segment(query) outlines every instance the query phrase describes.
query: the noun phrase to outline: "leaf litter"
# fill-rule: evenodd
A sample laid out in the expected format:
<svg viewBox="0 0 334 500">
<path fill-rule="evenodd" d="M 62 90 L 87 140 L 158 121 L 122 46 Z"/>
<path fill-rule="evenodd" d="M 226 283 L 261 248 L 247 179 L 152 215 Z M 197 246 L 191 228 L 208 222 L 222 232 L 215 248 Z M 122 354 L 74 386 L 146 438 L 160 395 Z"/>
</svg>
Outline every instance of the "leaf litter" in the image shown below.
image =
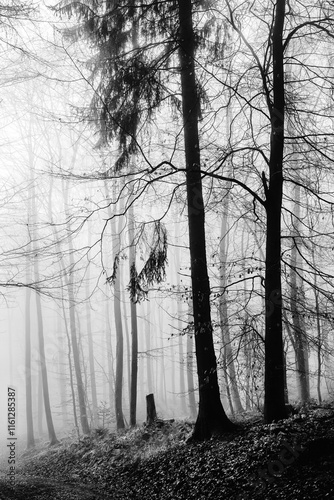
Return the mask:
<svg viewBox="0 0 334 500">
<path fill-rule="evenodd" d="M 334 404 L 328 403 L 321 406 L 314 404 L 300 406 L 291 417 L 286 420 L 267 425 L 262 423 L 259 417 L 246 415 L 239 419 L 239 431 L 201 443 L 192 442 L 187 439 L 193 428 L 193 423 L 186 421 L 165 421 L 149 427 L 145 425 L 117 433 L 99 429 L 79 441 L 64 439 L 58 446 L 30 451 L 21 458 L 15 488 L 11 489 L 5 481 L 0 481 L 0 499 L 13 500 L 47 499 L 52 500 L 100 499 L 111 500 L 223 500 L 227 499 L 246 500 L 313 500 L 334 499 Z"/>
</svg>

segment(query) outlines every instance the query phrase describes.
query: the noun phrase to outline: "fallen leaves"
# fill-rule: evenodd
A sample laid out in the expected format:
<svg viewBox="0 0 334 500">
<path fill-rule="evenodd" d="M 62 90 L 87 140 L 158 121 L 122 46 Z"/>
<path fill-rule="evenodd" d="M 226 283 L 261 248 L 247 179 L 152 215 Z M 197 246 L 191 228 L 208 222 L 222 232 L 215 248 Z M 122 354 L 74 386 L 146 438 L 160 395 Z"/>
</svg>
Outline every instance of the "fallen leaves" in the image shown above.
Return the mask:
<svg viewBox="0 0 334 500">
<path fill-rule="evenodd" d="M 303 418 L 298 414 L 276 424 L 264 425 L 258 421 L 252 424 L 246 421 L 238 432 L 221 439 L 212 439 L 203 443 L 186 443 L 186 438 L 193 426 L 188 422 L 169 422 L 157 427 L 139 427 L 120 434 L 110 433 L 76 442 L 66 443 L 56 449 L 28 456 L 21 467 L 28 480 L 30 474 L 48 478 L 59 477 L 63 481 L 75 481 L 80 485 L 86 484 L 94 487 L 100 499 L 125 500 L 199 500 L 222 499 L 255 500 L 278 499 L 293 500 L 297 498 L 315 500 L 334 497 L 334 480 L 329 472 L 334 467 L 334 408 L 323 409 L 318 408 L 307 412 Z M 293 450 L 293 443 L 297 443 L 298 452 L 294 461 L 286 460 L 283 468 L 276 467 L 287 442 Z M 324 440 L 329 444 L 324 447 Z"/>
</svg>

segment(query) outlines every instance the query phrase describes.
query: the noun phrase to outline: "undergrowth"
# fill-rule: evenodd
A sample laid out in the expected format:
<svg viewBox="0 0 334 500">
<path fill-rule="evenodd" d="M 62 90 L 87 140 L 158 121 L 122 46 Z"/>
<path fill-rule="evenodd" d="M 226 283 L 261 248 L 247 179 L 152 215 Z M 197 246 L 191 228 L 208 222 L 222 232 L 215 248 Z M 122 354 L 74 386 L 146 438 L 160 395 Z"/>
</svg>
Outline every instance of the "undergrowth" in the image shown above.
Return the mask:
<svg viewBox="0 0 334 500">
<path fill-rule="evenodd" d="M 159 423 L 153 427 L 142 426 L 117 433 L 97 429 L 88 437 L 78 440 L 66 439 L 59 446 L 34 451 L 23 457 L 21 464 L 21 474 L 28 478 L 34 476 L 59 478 L 62 482 L 76 482 L 94 489 L 100 499 L 125 500 L 178 500 L 224 499 L 251 500 L 283 499 L 292 500 L 334 498 L 334 481 L 330 472 L 334 467 L 334 408 L 332 404 L 322 405 L 309 404 L 295 408 L 289 419 L 268 425 L 263 424 L 259 415 L 241 416 L 239 432 L 201 443 L 188 443 L 187 439 L 193 428 L 192 422 L 183 421 Z"/>
</svg>

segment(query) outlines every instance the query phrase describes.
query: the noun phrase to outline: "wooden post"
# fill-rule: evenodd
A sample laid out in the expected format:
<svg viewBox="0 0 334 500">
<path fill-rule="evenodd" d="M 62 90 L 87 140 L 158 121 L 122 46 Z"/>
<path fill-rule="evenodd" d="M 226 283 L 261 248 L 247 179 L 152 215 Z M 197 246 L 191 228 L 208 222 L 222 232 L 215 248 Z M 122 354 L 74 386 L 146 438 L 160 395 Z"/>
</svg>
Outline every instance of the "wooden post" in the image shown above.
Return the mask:
<svg viewBox="0 0 334 500">
<path fill-rule="evenodd" d="M 147 416 L 146 422 L 148 426 L 149 425 L 153 424 L 157 419 L 156 409 L 155 404 L 154 398 L 154 394 L 150 394 L 146 396 Z"/>
</svg>

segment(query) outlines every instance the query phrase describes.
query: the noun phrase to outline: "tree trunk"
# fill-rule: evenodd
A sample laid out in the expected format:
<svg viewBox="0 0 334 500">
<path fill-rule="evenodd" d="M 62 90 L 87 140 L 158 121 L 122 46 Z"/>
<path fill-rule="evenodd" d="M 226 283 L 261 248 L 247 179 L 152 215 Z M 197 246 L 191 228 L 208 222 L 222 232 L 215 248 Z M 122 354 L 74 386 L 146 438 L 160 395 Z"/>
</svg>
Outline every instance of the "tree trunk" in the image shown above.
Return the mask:
<svg viewBox="0 0 334 500">
<path fill-rule="evenodd" d="M 251 379 L 252 354 L 252 350 L 250 346 L 250 335 L 247 327 L 248 323 L 248 316 L 247 311 L 244 318 L 243 341 L 243 352 L 245 363 L 245 402 L 246 410 L 250 410 L 252 406 L 252 398 L 250 393 L 251 389 L 250 379 Z"/>
<path fill-rule="evenodd" d="M 181 410 L 184 415 L 187 411 L 186 404 L 186 400 L 185 377 L 185 368 L 184 352 L 183 343 L 182 324 L 180 319 L 182 314 L 180 302 L 178 300 L 178 321 L 179 341 L 179 364 L 180 386 Z"/>
<path fill-rule="evenodd" d="M 65 290 L 66 286 L 64 282 L 64 275 L 66 278 L 66 271 L 63 253 L 61 250 L 60 242 L 56 230 L 56 226 L 53 221 L 52 201 L 53 187 L 53 178 L 51 174 L 50 179 L 48 210 L 49 220 L 52 227 L 54 240 L 59 258 L 60 281 L 61 285 L 61 304 L 67 344 L 67 357 L 69 369 L 69 373 L 71 393 L 74 423 L 78 438 L 80 434 L 77 416 L 75 391 L 72 365 L 71 346 L 71 342 L 67 318 L 67 311 L 65 305 L 66 300 L 65 297 Z M 51 150 L 51 145 L 49 144 L 50 152 Z M 66 381 L 66 376 L 64 382 Z"/>
<path fill-rule="evenodd" d="M 114 311 L 115 317 L 116 339 L 116 365 L 115 388 L 115 405 L 116 421 L 117 429 L 121 429 L 125 428 L 122 406 L 123 378 L 123 332 L 121 315 L 120 296 L 120 286 L 118 278 L 116 278 L 114 288 Z"/>
<path fill-rule="evenodd" d="M 26 394 L 26 412 L 27 434 L 27 448 L 29 449 L 35 446 L 33 422 L 32 401 L 32 383 L 31 360 L 31 319 L 30 310 L 31 294 L 31 290 L 28 286 L 25 293 L 25 372 Z M 27 257 L 27 283 L 31 282 L 28 270 L 30 266 Z"/>
<path fill-rule="evenodd" d="M 116 335 L 116 363 L 115 386 L 115 409 L 117 429 L 123 429 L 125 426 L 122 405 L 123 381 L 123 359 L 124 355 L 123 336 L 123 329 L 121 311 L 121 297 L 120 274 L 120 264 L 116 273 L 114 285 L 114 311 Z M 120 249 L 121 218 L 119 221 L 118 233 L 117 234 L 115 219 L 111 218 L 112 232 L 112 236 L 114 240 L 113 251 L 113 260 L 118 256 Z"/>
<path fill-rule="evenodd" d="M 192 291 L 196 354 L 199 386 L 199 411 L 193 434 L 194 439 L 202 440 L 231 429 L 235 427 L 226 415 L 221 403 L 218 383 L 216 358 L 214 349 L 210 305 L 210 290 L 206 257 L 204 208 L 200 167 L 200 153 L 198 123 L 199 100 L 195 75 L 195 38 L 192 21 L 192 0 L 178 0 L 180 29 L 179 34 L 180 40 L 179 55 L 181 74 L 182 111 L 183 117 L 186 167 L 187 202 Z"/>
<path fill-rule="evenodd" d="M 73 415 L 74 423 L 78 438 L 79 440 L 80 433 L 77 414 L 76 401 L 75 389 L 74 384 L 74 380 L 72 364 L 71 347 L 71 341 L 66 314 L 66 309 L 64 303 L 64 298 L 62 295 L 62 306 L 64 322 L 66 334 L 67 342 L 67 354 L 69 370 L 70 382 L 71 393 L 72 399 Z M 62 294 L 63 296 L 63 291 Z"/>
<path fill-rule="evenodd" d="M 83 434 L 88 435 L 90 434 L 90 430 L 87 415 L 85 390 L 82 377 L 82 373 L 80 361 L 80 357 L 75 310 L 74 283 L 73 284 L 74 261 L 73 257 L 74 253 L 71 232 L 68 222 L 67 224 L 69 257 L 70 265 L 69 267 L 70 271 L 67 276 L 66 282 L 69 302 L 69 318 L 71 341 L 75 375 L 76 377 L 78 397 L 79 407 L 80 421 Z M 68 191 L 63 184 L 64 200 L 66 219 L 70 220 L 67 201 Z"/>
<path fill-rule="evenodd" d="M 74 367 L 77 385 L 78 400 L 79 406 L 80 421 L 83 434 L 88 435 L 90 434 L 86 405 L 86 398 L 85 389 L 82 377 L 82 373 L 80 361 L 80 354 L 76 320 L 75 315 L 75 306 L 74 285 L 73 274 L 75 269 L 74 256 L 73 258 L 74 252 L 71 228 L 69 223 L 70 219 L 70 216 L 68 208 L 68 202 L 69 188 L 65 186 L 65 182 L 62 178 L 62 189 L 64 196 L 64 208 L 67 224 L 66 222 L 68 238 L 69 270 L 65 278 L 67 288 L 69 304 L 69 321 Z M 72 157 L 70 170 L 72 170 L 76 156 L 76 149 L 75 149 Z"/>
<path fill-rule="evenodd" d="M 317 275 L 318 274 L 314 273 L 314 283 L 313 290 L 315 301 L 316 322 L 317 326 L 317 340 L 316 344 L 317 350 L 317 394 L 319 403 L 323 402 L 322 401 L 321 388 L 322 366 L 322 345 L 323 341 L 322 336 L 321 322 L 318 286 L 317 283 Z M 315 268 L 315 263 L 314 250 L 312 250 L 312 263 Z"/>
<path fill-rule="evenodd" d="M 188 332 L 187 337 L 187 383 L 188 389 L 189 405 L 190 419 L 195 420 L 197 416 L 197 407 L 195 397 L 194 377 L 193 370 L 193 332 Z"/>
<path fill-rule="evenodd" d="M 12 381 L 14 380 L 14 372 L 13 351 L 13 332 L 11 328 L 12 322 L 11 317 L 9 317 L 8 320 L 8 352 L 7 354 L 9 358 L 9 380 Z"/>
<path fill-rule="evenodd" d="M 87 307 L 87 328 L 88 342 L 89 360 L 90 378 L 90 382 L 92 398 L 92 425 L 96 427 L 98 424 L 98 411 L 97 394 L 96 383 L 95 370 L 94 351 L 92 331 L 91 322 L 90 305 L 88 302 Z"/>
<path fill-rule="evenodd" d="M 321 350 L 322 345 L 321 330 L 321 326 L 319 314 L 319 307 L 317 301 L 316 304 L 317 326 L 317 381 L 317 395 L 319 404 L 323 403 L 322 402 L 321 387 L 322 367 L 322 363 Z"/>
<path fill-rule="evenodd" d="M 150 305 L 148 301 L 147 303 L 146 322 L 145 334 L 146 342 L 146 358 L 147 380 L 147 388 L 149 393 L 153 393 L 153 379 L 152 374 L 151 351 L 151 326 Z"/>
<path fill-rule="evenodd" d="M 184 345 L 182 323 L 183 314 L 181 305 L 183 305 L 179 297 L 177 303 L 177 328 L 179 340 L 179 361 L 180 389 L 181 411 L 183 415 L 187 412 L 186 399 L 185 367 L 184 354 Z M 180 251 L 179 247 L 175 247 L 175 267 L 177 275 L 177 289 L 180 294 Z M 176 222 L 175 227 L 175 240 L 177 243 L 180 239 L 179 224 L 180 223 Z M 174 376 L 175 374 L 174 368 L 172 368 Z M 175 392 L 173 389 L 173 394 Z"/>
<path fill-rule="evenodd" d="M 179 368 L 180 392 L 180 401 L 181 405 L 180 410 L 185 415 L 187 411 L 186 398 L 185 370 L 184 349 L 184 340 L 181 317 L 183 317 L 182 313 L 181 302 L 179 299 L 177 302 L 177 322 L 178 340 L 179 350 L 178 354 Z M 178 274 L 177 286 L 180 290 L 179 276 Z M 173 374 L 175 369 L 172 366 Z M 179 262 L 177 268 L 179 270 Z"/>
<path fill-rule="evenodd" d="M 294 217 L 293 224 L 294 230 L 292 235 L 293 237 L 291 252 L 291 261 L 290 278 L 291 282 L 290 303 L 292 318 L 295 352 L 297 384 L 300 401 L 304 403 L 310 399 L 309 372 L 308 354 L 306 337 L 305 324 L 303 320 L 301 308 L 304 303 L 303 283 L 302 278 L 302 264 L 297 246 L 300 226 L 300 186 L 295 186 L 293 191 L 294 209 Z"/>
<path fill-rule="evenodd" d="M 284 349 L 283 353 L 284 369 L 284 400 L 286 405 L 290 404 L 289 403 L 289 397 L 287 379 L 287 370 L 286 372 L 287 361 L 286 363 L 287 354 Z"/>
<path fill-rule="evenodd" d="M 59 385 L 60 401 L 62 421 L 63 428 L 66 428 L 68 424 L 68 420 L 67 399 L 66 395 L 67 391 L 67 373 L 66 366 L 65 351 L 64 338 L 62 332 L 62 318 L 60 314 L 57 314 L 57 331 L 58 365 L 58 381 Z"/>
<path fill-rule="evenodd" d="M 116 358 L 115 381 L 114 399 L 116 424 L 118 430 L 126 428 L 125 427 L 122 405 L 123 383 L 124 344 L 123 337 L 123 328 L 121 310 L 121 275 L 120 260 L 115 274 L 113 299 L 114 311 L 114 316 L 116 335 Z M 114 264 L 116 259 L 118 259 L 120 250 L 120 236 L 122 229 L 122 220 L 119 215 L 118 228 L 116 226 L 116 220 L 111 211 L 110 203 L 108 209 L 108 216 L 111 226 L 112 250 L 112 259 Z M 105 181 L 104 186 L 105 187 L 106 199 L 110 201 L 110 196 L 107 181 Z M 113 193 L 115 199 L 117 199 L 116 194 L 117 187 L 115 183 Z M 119 211 L 122 212 L 122 206 Z"/>
<path fill-rule="evenodd" d="M 224 351 L 223 354 L 224 357 L 226 378 L 226 386 L 227 396 L 231 395 L 232 402 L 231 406 L 232 414 L 244 412 L 241 402 L 236 377 L 236 372 L 231 342 L 227 303 L 227 295 L 225 291 L 226 284 L 226 268 L 228 249 L 228 232 L 227 217 L 229 205 L 229 191 L 230 187 L 228 184 L 223 203 L 223 210 L 221 226 L 220 251 L 220 284 L 221 294 L 219 300 L 219 313 L 221 332 L 221 337 Z"/>
<path fill-rule="evenodd" d="M 48 375 L 47 371 L 45 354 L 44 341 L 44 330 L 42 312 L 41 299 L 38 293 L 36 295 L 37 321 L 38 338 L 39 350 L 39 357 L 42 381 L 43 393 L 44 406 L 48 433 L 50 441 L 50 445 L 55 445 L 58 441 L 55 433 L 51 411 L 50 401 L 49 394 Z M 35 279 L 38 283 L 38 272 L 35 268 Z M 37 257 L 35 257 L 35 266 L 37 266 Z"/>
<path fill-rule="evenodd" d="M 98 426 L 98 414 L 97 393 L 95 371 L 94 349 L 92 332 L 91 313 L 89 297 L 90 266 L 88 262 L 88 266 L 86 278 L 86 294 L 88 302 L 87 303 L 87 329 L 88 343 L 89 365 L 90 381 L 92 400 L 92 424 L 94 427 Z M 88 224 L 88 248 L 91 245 L 90 228 Z"/>
<path fill-rule="evenodd" d="M 76 377 L 78 397 L 80 418 L 80 421 L 83 434 L 88 435 L 90 434 L 86 408 L 85 391 L 82 376 L 80 361 L 79 344 L 78 345 L 77 327 L 75 317 L 75 303 L 73 287 L 73 279 L 71 273 L 68 277 L 67 284 L 69 303 L 69 308 L 70 330 L 72 349 L 74 365 L 74 369 Z M 70 252 L 74 251 L 70 248 Z"/>
<path fill-rule="evenodd" d="M 130 304 L 131 326 L 131 372 L 130 395 L 130 426 L 135 426 L 136 424 L 137 391 L 138 357 L 138 337 L 137 314 L 137 304 L 131 300 Z M 135 234 L 135 226 L 132 196 L 130 196 L 130 206 L 128 211 L 129 223 L 128 221 L 129 243 L 129 262 L 130 274 L 131 272 L 131 267 L 135 265 L 136 257 Z"/>
<path fill-rule="evenodd" d="M 126 353 L 124 354 L 126 362 L 126 366 L 125 368 L 127 383 L 128 397 L 128 401 L 132 400 L 131 399 L 131 348 L 129 328 L 127 318 L 127 304 L 128 302 L 124 288 L 122 287 L 121 295 L 121 299 L 123 304 L 123 315 L 124 319 L 123 326 L 124 326 L 123 337 L 125 339 L 126 349 Z M 122 284 L 123 282 L 122 271 L 120 268 L 120 278 Z M 131 311 L 130 316 L 131 318 Z"/>
<path fill-rule="evenodd" d="M 224 393 L 224 400 L 226 397 L 226 401 L 230 410 L 231 415 L 234 416 L 234 409 L 232 401 L 230 386 L 228 375 L 227 360 L 227 356 L 226 347 L 227 346 L 223 345 L 222 350 L 222 368 L 224 384 L 226 391 L 226 396 Z"/>
<path fill-rule="evenodd" d="M 55 433 L 51 411 L 49 394 L 48 375 L 46 364 L 44 341 L 44 330 L 43 321 L 41 299 L 37 291 L 36 296 L 37 329 L 38 336 L 39 354 L 40 369 L 45 413 L 45 414 L 50 444 L 53 445 L 58 442 Z M 39 281 L 39 272 L 38 259 L 39 257 L 36 249 L 34 249 L 34 279 L 37 284 Z M 33 200 L 33 213 L 35 213 L 35 204 Z"/>
<path fill-rule="evenodd" d="M 285 16 L 285 0 L 277 0 L 276 5 L 272 39 L 273 61 L 273 102 L 270 106 L 271 130 L 271 137 L 269 167 L 269 185 L 267 186 L 265 180 L 267 222 L 266 241 L 265 290 L 266 311 L 265 318 L 265 389 L 264 418 L 267 423 L 287 417 L 284 396 L 284 371 L 283 348 L 282 321 L 281 259 L 281 219 L 283 184 L 284 119 L 285 104 L 284 89 L 283 45 L 282 38 Z"/>
<path fill-rule="evenodd" d="M 115 388 L 116 382 L 115 384 L 114 365 L 114 359 L 112 347 L 111 336 L 111 329 L 109 311 L 109 305 L 106 301 L 106 309 L 105 313 L 106 317 L 105 332 L 106 346 L 107 346 L 106 350 L 107 366 L 108 373 L 107 378 L 108 386 L 108 390 L 109 406 L 111 410 L 114 407 L 115 403 Z"/>
<path fill-rule="evenodd" d="M 42 384 L 43 398 L 48 433 L 50 441 L 50 445 L 54 445 L 58 442 L 54 428 L 51 410 L 49 394 L 48 374 L 47 370 L 45 353 L 44 338 L 44 330 L 42 310 L 41 298 L 37 290 L 36 295 L 37 332 L 38 336 L 40 371 Z M 31 230 L 32 241 L 33 269 L 35 283 L 40 283 L 39 262 L 40 255 L 36 244 L 38 237 L 36 226 L 37 214 L 35 183 L 35 173 L 34 154 L 31 142 L 32 134 L 31 128 L 32 124 L 30 121 L 30 132 L 28 146 L 29 161 L 31 180 L 30 197 L 31 195 L 31 219 L 32 223 Z"/>
<path fill-rule="evenodd" d="M 39 437 L 42 437 L 44 433 L 43 424 L 43 403 L 44 405 L 43 398 L 43 391 L 42 374 L 40 369 L 38 372 L 38 377 L 37 398 L 37 423 L 38 433 Z"/>
<path fill-rule="evenodd" d="M 159 395 L 159 401 L 163 403 L 166 408 L 168 404 L 167 398 L 166 377 L 165 375 L 166 373 L 165 362 L 165 350 L 164 339 L 161 335 L 161 356 L 158 362 L 158 368 L 157 381 L 159 376 L 159 387 L 158 391 Z M 157 313 L 157 317 L 158 331 L 163 332 L 163 328 L 161 310 L 159 306 Z"/>
<path fill-rule="evenodd" d="M 146 396 L 147 416 L 146 423 L 149 425 L 153 424 L 156 420 L 157 419 L 156 406 L 155 408 L 154 394 L 150 394 Z"/>
<path fill-rule="evenodd" d="M 175 381 L 176 367 L 177 365 L 175 361 L 176 359 L 176 354 L 173 343 L 172 343 L 170 347 L 170 352 L 171 368 L 170 366 L 171 374 L 171 387 L 172 405 L 173 409 L 175 408 L 175 404 L 179 402 L 177 401 L 176 403 L 176 379 Z"/>
</svg>

